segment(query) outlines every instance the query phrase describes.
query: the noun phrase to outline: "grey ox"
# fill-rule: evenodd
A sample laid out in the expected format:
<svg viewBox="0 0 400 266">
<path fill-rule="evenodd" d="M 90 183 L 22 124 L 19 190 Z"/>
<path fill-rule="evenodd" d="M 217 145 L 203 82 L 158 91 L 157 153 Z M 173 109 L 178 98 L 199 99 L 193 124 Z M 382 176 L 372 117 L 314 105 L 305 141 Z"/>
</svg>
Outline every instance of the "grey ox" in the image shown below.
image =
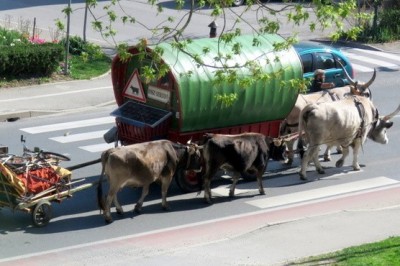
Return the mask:
<svg viewBox="0 0 400 266">
<path fill-rule="evenodd" d="M 140 198 L 135 206 L 135 211 L 140 213 L 144 199 L 148 193 L 150 184 L 156 181 L 161 182 L 162 202 L 162 206 L 165 210 L 169 209 L 167 201 L 167 192 L 176 170 L 181 167 L 185 169 L 197 170 L 201 171 L 201 154 L 198 146 L 189 142 L 185 145 L 172 142 L 168 140 L 159 140 L 112 148 L 104 151 L 101 156 L 102 170 L 98 186 L 98 191 L 97 196 L 100 209 L 104 211 L 104 215 L 106 223 L 111 223 L 112 219 L 110 211 L 111 203 L 114 202 L 118 214 L 123 214 L 123 210 L 117 199 L 117 192 L 125 186 L 142 187 L 142 193 Z M 104 174 L 108 176 L 110 187 L 105 202 L 102 193 L 102 182 Z"/>
<path fill-rule="evenodd" d="M 376 71 L 375 69 L 373 75 L 370 80 L 366 83 L 354 81 L 345 70 L 344 72 L 350 85 L 320 91 L 308 94 L 299 94 L 295 104 L 291 111 L 281 125 L 280 132 L 280 136 L 295 135 L 298 131 L 299 119 L 300 113 L 307 104 L 313 103 L 330 102 L 339 100 L 352 95 L 361 95 L 370 98 L 371 94 L 369 87 L 372 84 L 376 77 Z M 286 144 L 288 152 L 287 157 L 286 164 L 290 165 L 293 163 L 294 155 L 294 143 L 297 138 L 293 137 L 291 138 L 287 138 Z M 331 146 L 328 145 L 323 156 L 325 161 L 330 161 L 330 150 Z M 340 146 L 337 151 L 341 151 Z"/>
<path fill-rule="evenodd" d="M 203 177 L 204 191 L 204 198 L 207 203 L 212 203 L 211 198 L 211 194 L 210 183 L 212 178 L 220 168 L 234 172 L 232 175 L 233 182 L 230 188 L 229 196 L 233 198 L 236 184 L 241 175 L 247 174 L 256 175 L 260 194 L 265 194 L 262 182 L 262 177 L 267 166 L 269 155 L 269 147 L 272 143 L 272 138 L 263 135 L 258 133 L 245 133 L 241 134 L 235 135 L 211 134 L 207 134 L 205 137 L 205 142 L 203 145 L 203 153 L 205 168 L 205 173 Z"/>
<path fill-rule="evenodd" d="M 345 159 L 349 153 L 349 147 L 351 146 L 353 150 L 353 160 L 352 165 L 354 170 L 360 170 L 358 159 L 358 154 L 361 147 L 367 137 L 375 142 L 383 144 L 387 144 L 388 140 L 386 132 L 393 124 L 390 119 L 400 111 L 400 106 L 392 113 L 384 117 L 380 117 L 377 110 L 372 101 L 367 98 L 358 96 L 355 96 L 335 102 L 317 103 L 307 105 L 302 111 L 300 115 L 299 132 L 304 130 L 304 134 L 309 144 L 309 146 L 303 157 L 301 164 L 300 179 L 307 180 L 306 173 L 307 167 L 310 160 L 314 162 L 317 171 L 320 175 L 325 173 L 318 159 L 318 153 L 320 144 L 339 145 L 343 146 L 343 152 L 342 156 L 336 163 L 336 167 L 342 167 Z"/>
</svg>

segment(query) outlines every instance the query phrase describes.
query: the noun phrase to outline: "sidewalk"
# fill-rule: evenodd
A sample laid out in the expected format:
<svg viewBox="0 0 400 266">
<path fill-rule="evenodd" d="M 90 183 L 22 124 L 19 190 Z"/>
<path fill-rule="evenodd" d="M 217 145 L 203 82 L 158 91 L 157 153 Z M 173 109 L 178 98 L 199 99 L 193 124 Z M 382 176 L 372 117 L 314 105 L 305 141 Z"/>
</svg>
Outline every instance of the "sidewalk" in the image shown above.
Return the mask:
<svg viewBox="0 0 400 266">
<path fill-rule="evenodd" d="M 0 122 L 13 121 L 24 118 L 51 114 L 65 112 L 82 112 L 86 110 L 107 105 L 116 105 L 112 85 L 110 72 L 99 77 L 89 80 L 81 80 L 51 83 L 22 87 L 4 88 L 0 88 Z"/>
</svg>

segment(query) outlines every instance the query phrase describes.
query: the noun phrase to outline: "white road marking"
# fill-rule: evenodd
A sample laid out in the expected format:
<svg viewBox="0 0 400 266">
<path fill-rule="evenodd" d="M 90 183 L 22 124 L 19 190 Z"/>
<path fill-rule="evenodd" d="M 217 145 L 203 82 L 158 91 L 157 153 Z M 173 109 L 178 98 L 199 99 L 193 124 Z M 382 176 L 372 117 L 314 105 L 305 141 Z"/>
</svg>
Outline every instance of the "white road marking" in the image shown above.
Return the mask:
<svg viewBox="0 0 400 266">
<path fill-rule="evenodd" d="M 395 64 L 380 60 L 371 58 L 364 56 L 354 54 L 345 52 L 343 52 L 348 58 L 357 60 L 365 62 L 382 67 L 393 68 L 399 68 L 399 66 Z"/>
<path fill-rule="evenodd" d="M 351 50 L 353 50 L 364 53 L 375 55 L 377 56 L 386 58 L 395 61 L 399 61 L 400 63 L 400 56 L 399 56 L 392 54 L 378 51 L 368 50 L 361 49 L 357 48 L 353 49 Z"/>
<path fill-rule="evenodd" d="M 61 143 L 68 143 L 80 141 L 93 139 L 102 138 L 103 136 L 108 130 L 102 130 L 98 131 L 94 131 L 85 133 L 76 134 L 72 134 L 64 136 L 52 137 L 48 139 Z"/>
<path fill-rule="evenodd" d="M 34 127 L 19 129 L 27 133 L 34 134 L 63 130 L 75 128 L 79 128 L 107 124 L 114 124 L 115 122 L 115 118 L 110 116 L 106 116 L 108 117 L 103 117 L 99 118 L 83 120 L 71 122 L 52 124 Z"/>
<path fill-rule="evenodd" d="M 101 152 L 113 147 L 115 147 L 115 144 L 113 143 L 100 143 L 102 144 L 89 145 L 85 146 L 81 146 L 78 148 L 85 150 L 89 152 L 95 153 L 96 152 Z"/>
<path fill-rule="evenodd" d="M 48 94 L 44 94 L 35 96 L 31 96 L 15 98 L 0 100 L 0 103 L 5 102 L 12 102 L 16 101 L 29 100 L 43 98 L 58 96 L 62 96 L 63 95 L 79 93 L 98 90 L 103 90 L 107 89 L 108 90 L 112 88 L 111 86 L 106 86 L 108 87 L 102 87 L 86 89 L 79 90 L 75 90 L 63 92 Z"/>
<path fill-rule="evenodd" d="M 351 64 L 353 68 L 356 72 L 372 72 L 375 70 L 372 68 L 363 66 L 358 64 L 352 63 Z"/>
<path fill-rule="evenodd" d="M 212 189 L 212 194 L 217 194 L 221 196 L 229 196 L 229 189 L 230 185 L 226 186 L 220 186 L 216 188 Z M 238 195 L 247 193 L 253 191 L 258 191 L 258 187 L 257 189 L 241 189 L 236 186 L 235 191 L 235 195 Z"/>
<path fill-rule="evenodd" d="M 364 180 L 352 182 L 315 189 L 299 192 L 278 196 L 248 201 L 246 203 L 262 209 L 270 208 L 303 202 L 323 198 L 354 192 L 390 185 L 396 184 L 400 183 L 399 181 L 385 177 L 381 176 Z"/>
</svg>

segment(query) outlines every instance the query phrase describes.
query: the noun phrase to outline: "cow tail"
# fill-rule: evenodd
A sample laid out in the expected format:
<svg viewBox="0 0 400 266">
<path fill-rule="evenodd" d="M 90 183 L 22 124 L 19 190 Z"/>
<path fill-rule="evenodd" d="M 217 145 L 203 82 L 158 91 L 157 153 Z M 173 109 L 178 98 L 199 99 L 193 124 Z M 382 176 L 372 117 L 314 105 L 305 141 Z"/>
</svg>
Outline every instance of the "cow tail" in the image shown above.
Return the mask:
<svg viewBox="0 0 400 266">
<path fill-rule="evenodd" d="M 100 212 L 105 209 L 104 204 L 105 206 L 103 195 L 103 190 L 102 185 L 104 173 L 104 166 L 102 166 L 102 170 L 99 181 L 98 180 L 97 191 L 97 199 L 98 205 L 100 209 Z"/>
<path fill-rule="evenodd" d="M 100 212 L 105 210 L 105 204 L 103 196 L 103 190 L 102 186 L 103 180 L 105 173 L 105 166 L 108 159 L 110 153 L 108 149 L 107 151 L 103 152 L 101 156 L 102 171 L 101 172 L 97 187 L 97 199 L 98 205 L 100 209 Z"/>
<path fill-rule="evenodd" d="M 297 145 L 297 149 L 299 153 L 301 159 L 303 158 L 304 154 L 307 149 L 306 142 L 305 144 L 304 138 L 306 138 L 306 136 L 304 132 L 303 134 L 303 130 L 306 129 L 308 119 L 312 110 L 308 108 L 307 109 L 307 105 L 303 110 L 299 119 L 299 126 L 298 130 L 299 134 Z"/>
</svg>

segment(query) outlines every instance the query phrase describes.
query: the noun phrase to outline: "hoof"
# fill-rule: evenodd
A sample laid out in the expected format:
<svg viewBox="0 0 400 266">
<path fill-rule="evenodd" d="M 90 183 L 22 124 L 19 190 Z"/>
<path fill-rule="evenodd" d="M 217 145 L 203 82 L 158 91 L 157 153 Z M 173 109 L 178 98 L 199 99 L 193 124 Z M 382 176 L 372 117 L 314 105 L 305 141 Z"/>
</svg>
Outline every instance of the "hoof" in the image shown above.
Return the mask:
<svg viewBox="0 0 400 266">
<path fill-rule="evenodd" d="M 284 163 L 284 165 L 289 166 L 291 166 L 293 164 L 293 160 L 291 159 L 287 159 Z"/>
<path fill-rule="evenodd" d="M 343 166 L 344 162 L 343 160 L 338 160 L 335 165 L 336 165 L 337 168 L 339 168 Z"/>
<path fill-rule="evenodd" d="M 316 171 L 320 174 L 325 174 L 325 171 L 323 169 L 319 169 Z"/>
<path fill-rule="evenodd" d="M 135 213 L 140 214 L 142 210 L 141 211 L 141 207 L 139 207 L 135 206 L 134 211 Z"/>
<path fill-rule="evenodd" d="M 117 210 L 117 213 L 119 216 L 123 216 L 124 214 L 123 210 Z"/>
<path fill-rule="evenodd" d="M 302 174 L 300 174 L 300 179 L 304 181 L 307 181 L 308 180 L 306 176 Z"/>
<path fill-rule="evenodd" d="M 261 192 L 260 190 L 260 195 L 265 195 L 266 194 L 264 190 L 262 190 Z"/>
<path fill-rule="evenodd" d="M 107 225 L 112 223 L 113 221 L 110 217 L 109 219 L 105 219 L 105 224 Z"/>
<path fill-rule="evenodd" d="M 168 206 L 162 206 L 162 209 L 165 211 L 171 211 L 171 208 Z"/>
<path fill-rule="evenodd" d="M 325 157 L 324 155 L 324 162 L 328 162 L 332 160 L 331 159 L 330 157 Z"/>
<path fill-rule="evenodd" d="M 212 200 L 210 199 L 205 199 L 204 203 L 205 201 L 205 203 L 210 205 L 213 204 Z"/>
</svg>

